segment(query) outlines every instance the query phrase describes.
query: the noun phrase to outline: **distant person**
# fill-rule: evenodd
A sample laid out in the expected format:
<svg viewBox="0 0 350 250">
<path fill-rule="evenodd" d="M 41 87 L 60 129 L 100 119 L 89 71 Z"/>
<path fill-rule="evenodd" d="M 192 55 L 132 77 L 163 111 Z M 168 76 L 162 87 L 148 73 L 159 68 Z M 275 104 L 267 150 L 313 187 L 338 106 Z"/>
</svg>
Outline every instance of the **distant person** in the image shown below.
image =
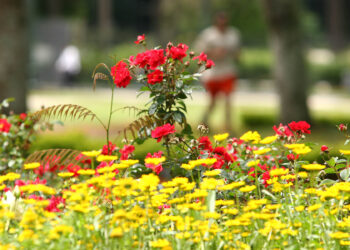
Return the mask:
<svg viewBox="0 0 350 250">
<path fill-rule="evenodd" d="M 58 58 L 55 64 L 55 67 L 61 78 L 64 86 L 72 86 L 80 72 L 81 68 L 81 61 L 79 49 L 75 46 L 73 45 L 69 45 L 64 48 Z"/>
<path fill-rule="evenodd" d="M 203 117 L 203 123 L 208 124 L 209 116 L 215 106 L 217 98 L 219 94 L 224 94 L 225 98 L 225 128 L 228 132 L 232 132 L 231 121 L 231 106 L 230 95 L 236 86 L 237 73 L 234 61 L 238 59 L 240 48 L 240 35 L 237 29 L 228 26 L 228 18 L 225 12 L 220 12 L 215 15 L 214 20 L 214 25 L 207 28 L 201 32 L 195 44 L 198 51 L 202 51 L 207 54 L 208 58 L 214 61 L 215 65 L 216 66 L 204 72 L 201 79 L 206 89 L 209 93 L 211 98 L 209 106 Z"/>
</svg>

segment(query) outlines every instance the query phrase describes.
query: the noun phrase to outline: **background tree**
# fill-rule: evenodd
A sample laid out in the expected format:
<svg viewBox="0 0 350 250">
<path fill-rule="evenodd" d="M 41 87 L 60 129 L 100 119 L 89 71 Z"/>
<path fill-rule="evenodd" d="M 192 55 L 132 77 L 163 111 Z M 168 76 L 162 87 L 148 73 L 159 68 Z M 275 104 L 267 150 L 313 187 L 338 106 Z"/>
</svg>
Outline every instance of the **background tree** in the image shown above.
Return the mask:
<svg viewBox="0 0 350 250">
<path fill-rule="evenodd" d="M 12 107 L 16 113 L 25 112 L 26 108 L 26 95 L 28 75 L 28 46 L 29 46 L 27 34 L 26 5 L 25 5 L 26 1 L 20 0 L 1 0 L 0 17 L 0 65 L 0 100 L 10 97 L 14 97 L 16 100 Z"/>
<path fill-rule="evenodd" d="M 276 80 L 280 96 L 280 121 L 286 123 L 286 122 L 303 120 L 310 121 L 309 111 L 307 105 L 307 91 L 308 87 L 306 63 L 304 58 L 303 37 L 300 22 L 301 19 L 300 14 L 301 8 L 299 0 L 261 0 L 264 14 L 266 19 L 269 32 L 269 37 L 275 61 L 274 66 L 275 80 Z"/>
</svg>

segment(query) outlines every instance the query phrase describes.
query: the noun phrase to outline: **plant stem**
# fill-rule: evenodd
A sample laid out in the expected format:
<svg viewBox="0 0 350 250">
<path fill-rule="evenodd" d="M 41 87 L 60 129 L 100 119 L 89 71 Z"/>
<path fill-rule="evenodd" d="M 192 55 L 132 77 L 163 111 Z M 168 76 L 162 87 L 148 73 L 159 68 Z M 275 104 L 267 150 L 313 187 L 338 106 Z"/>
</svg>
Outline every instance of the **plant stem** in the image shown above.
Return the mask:
<svg viewBox="0 0 350 250">
<path fill-rule="evenodd" d="M 112 109 L 113 107 L 114 91 L 114 86 L 112 83 L 112 88 L 111 99 L 110 106 L 109 117 L 107 126 L 106 131 L 107 144 L 108 150 L 108 154 L 110 153 L 109 142 L 109 137 L 110 127 L 111 119 L 113 111 Z"/>
</svg>

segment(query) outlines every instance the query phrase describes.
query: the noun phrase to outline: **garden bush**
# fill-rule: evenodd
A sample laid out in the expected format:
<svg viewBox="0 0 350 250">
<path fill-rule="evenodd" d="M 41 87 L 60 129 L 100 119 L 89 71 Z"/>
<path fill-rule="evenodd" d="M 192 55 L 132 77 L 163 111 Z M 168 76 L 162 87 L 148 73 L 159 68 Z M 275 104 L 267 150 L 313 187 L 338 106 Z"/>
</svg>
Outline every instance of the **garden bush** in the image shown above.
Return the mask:
<svg viewBox="0 0 350 250">
<path fill-rule="evenodd" d="M 238 138 L 231 138 L 227 132 L 208 137 L 208 128 L 203 124 L 198 125 L 199 137 L 195 138 L 186 120 L 186 105 L 182 102 L 191 92 L 192 83 L 197 74 L 186 72 L 187 64 L 197 62 L 199 71 L 214 65 L 203 53 L 198 56 L 188 52 L 188 48 L 185 44 L 174 45 L 168 44 L 166 49 L 145 50 L 126 61 L 119 61 L 110 69 L 106 64 L 99 64 L 97 68 L 103 67 L 110 74 L 94 71 L 94 80 L 106 80 L 111 88 L 111 105 L 109 109 L 109 117 L 119 110 L 113 107 L 114 90 L 128 86 L 132 78 L 137 78 L 143 85 L 139 91 L 149 93 L 150 101 L 139 113 L 139 118 L 124 130 L 125 144 L 118 148 L 110 139 L 110 117 L 106 123 L 89 110 L 76 104 L 65 104 L 49 107 L 30 115 L 31 119 L 37 120 L 56 116 L 98 120 L 106 132 L 106 144 L 102 149 L 82 152 L 70 149 L 50 149 L 36 152 L 27 157 L 21 169 L 11 168 L 0 176 L 2 198 L 1 202 L 0 229 L 1 246 L 8 249 L 22 248 L 30 249 L 257 249 L 345 249 L 350 243 L 350 203 L 350 171 L 349 166 L 350 150 L 340 149 L 341 157 L 329 156 L 329 146 L 323 145 L 318 153 L 323 157 L 321 162 L 310 162 L 305 159 L 316 144 L 305 143 L 305 137 L 311 133 L 310 126 L 305 120 L 274 126 L 270 136 L 264 138 L 256 131 L 248 131 Z M 153 140 L 162 145 L 162 150 L 155 152 L 148 151 L 142 161 L 133 159 L 135 148 L 142 147 L 147 139 Z M 0 134 L 5 137 L 13 132 L 3 118 Z M 340 124 L 337 129 L 345 136 L 345 144 L 348 144 L 350 136 L 346 125 Z M 145 45 L 145 37 L 140 35 L 136 43 Z"/>
</svg>

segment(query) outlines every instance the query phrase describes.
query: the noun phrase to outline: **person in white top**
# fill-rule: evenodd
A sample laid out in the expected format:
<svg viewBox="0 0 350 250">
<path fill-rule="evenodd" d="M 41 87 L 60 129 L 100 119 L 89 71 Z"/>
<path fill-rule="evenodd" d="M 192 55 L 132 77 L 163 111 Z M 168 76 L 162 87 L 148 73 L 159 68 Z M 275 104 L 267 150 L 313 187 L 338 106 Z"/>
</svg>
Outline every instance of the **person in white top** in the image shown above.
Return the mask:
<svg viewBox="0 0 350 250">
<path fill-rule="evenodd" d="M 75 46 L 74 45 L 70 45 L 65 47 L 59 56 L 55 64 L 55 67 L 58 73 L 62 76 L 64 85 L 71 86 L 73 83 L 76 77 L 80 72 L 81 68 L 81 61 L 79 49 Z"/>
<path fill-rule="evenodd" d="M 214 25 L 203 30 L 197 39 L 195 44 L 196 50 L 201 51 L 207 54 L 208 58 L 214 61 L 215 65 L 214 67 L 204 72 L 201 78 L 201 80 L 211 97 L 208 109 L 205 113 L 203 121 L 207 126 L 209 116 L 215 106 L 218 94 L 222 93 L 225 97 L 225 113 L 226 117 L 225 122 L 225 128 L 229 133 L 231 130 L 231 106 L 230 95 L 236 82 L 237 76 L 237 70 L 234 61 L 238 59 L 240 48 L 240 35 L 237 29 L 228 26 L 228 18 L 225 12 L 216 13 L 214 20 Z"/>
</svg>

